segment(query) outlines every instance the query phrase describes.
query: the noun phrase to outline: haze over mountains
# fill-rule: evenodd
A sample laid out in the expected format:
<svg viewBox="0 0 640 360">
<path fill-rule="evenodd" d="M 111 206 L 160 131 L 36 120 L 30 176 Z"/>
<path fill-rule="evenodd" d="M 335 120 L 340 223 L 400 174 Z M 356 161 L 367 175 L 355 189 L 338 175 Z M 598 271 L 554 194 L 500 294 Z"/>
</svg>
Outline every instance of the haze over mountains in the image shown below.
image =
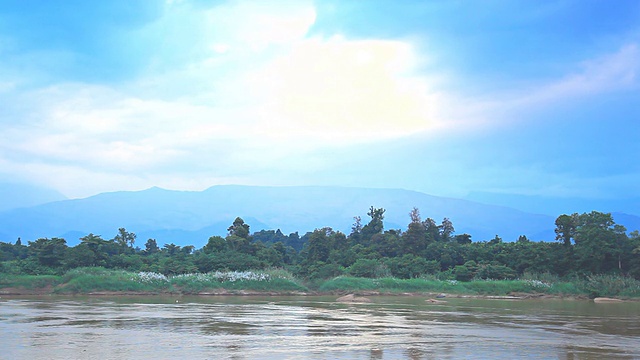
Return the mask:
<svg viewBox="0 0 640 360">
<path fill-rule="evenodd" d="M 252 233 L 263 229 L 280 229 L 286 234 L 297 231 L 301 235 L 308 231 L 327 226 L 349 234 L 355 216 L 361 216 L 363 224 L 368 222 L 367 210 L 372 206 L 385 209 L 385 229 L 405 229 L 409 221 L 408 213 L 414 206 L 419 208 L 423 218 L 431 217 L 439 224 L 444 217 L 451 218 L 457 234 L 469 233 L 474 241 L 490 240 L 497 234 L 505 241 L 514 241 L 521 235 L 526 235 L 530 240 L 554 240 L 555 215 L 529 213 L 511 208 L 458 199 L 439 197 L 409 190 L 330 187 L 266 187 L 225 185 L 212 187 L 203 191 L 177 191 L 154 188 L 141 191 L 102 193 L 88 198 L 56 201 L 30 207 L 16 208 L 0 212 L 0 241 L 13 242 L 20 236 L 24 241 L 45 237 L 64 237 L 70 245 L 78 244 L 79 238 L 91 232 L 107 239 L 113 238 L 120 226 L 137 234 L 140 247 L 149 238 L 155 238 L 159 244 L 171 243 L 201 247 L 211 235 L 226 235 L 228 227 L 238 215 L 251 226 Z M 614 220 L 632 230 L 640 228 L 640 216 L 614 213 Z"/>
<path fill-rule="evenodd" d="M 483 192 L 476 191 L 468 194 L 465 198 L 467 200 L 515 208 L 527 212 L 543 214 L 555 216 L 562 214 L 578 213 L 589 212 L 593 210 L 602 212 L 621 213 L 640 215 L 640 197 L 631 197 L 623 199 L 588 199 L 573 197 L 561 197 L 499 193 Z"/>
<path fill-rule="evenodd" d="M 61 200 L 66 200 L 65 196 L 54 190 L 31 185 L 6 182 L 0 182 L 0 211 L 8 210 L 21 207 L 28 207 Z"/>
</svg>

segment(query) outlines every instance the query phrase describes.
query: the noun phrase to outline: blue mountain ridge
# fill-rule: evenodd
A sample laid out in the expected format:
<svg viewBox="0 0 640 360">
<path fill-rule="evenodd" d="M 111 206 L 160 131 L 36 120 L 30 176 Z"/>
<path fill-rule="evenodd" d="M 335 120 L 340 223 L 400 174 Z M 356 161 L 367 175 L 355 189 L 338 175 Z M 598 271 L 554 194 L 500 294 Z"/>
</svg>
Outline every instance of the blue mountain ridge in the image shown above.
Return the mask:
<svg viewBox="0 0 640 360">
<path fill-rule="evenodd" d="M 34 206 L 60 200 L 64 200 L 67 198 L 57 191 L 39 186 L 0 181 L 0 211 L 5 211 L 17 208 Z"/>
<path fill-rule="evenodd" d="M 349 234 L 355 216 L 360 216 L 364 225 L 368 220 L 367 211 L 372 206 L 385 209 L 385 229 L 405 229 L 409 221 L 409 212 L 414 207 L 419 208 L 423 218 L 430 217 L 440 223 L 444 217 L 451 218 L 457 234 L 470 233 L 474 241 L 490 240 L 498 235 L 505 241 L 514 241 L 522 234 L 533 240 L 553 241 L 555 216 L 528 213 L 510 208 L 451 198 L 439 197 L 409 190 L 308 186 L 273 187 L 257 186 L 219 185 L 200 191 L 183 191 L 167 190 L 155 187 L 146 190 L 103 193 L 83 199 L 63 200 L 35 206 L 0 212 L 0 241 L 13 242 L 20 236 L 23 241 L 46 237 L 64 237 L 70 245 L 78 244 L 79 238 L 91 232 L 107 239 L 113 238 L 121 226 L 137 234 L 140 247 L 149 238 L 154 238 L 161 244 L 193 245 L 197 248 L 202 247 L 211 235 L 226 235 L 227 229 L 236 217 L 242 217 L 251 227 L 252 232 L 264 229 L 279 229 L 286 234 L 297 231 L 301 235 L 316 228 L 329 227 Z M 615 220 L 618 216 L 626 222 L 618 222 L 633 230 L 640 226 L 640 217 L 623 214 L 614 215 Z"/>
</svg>

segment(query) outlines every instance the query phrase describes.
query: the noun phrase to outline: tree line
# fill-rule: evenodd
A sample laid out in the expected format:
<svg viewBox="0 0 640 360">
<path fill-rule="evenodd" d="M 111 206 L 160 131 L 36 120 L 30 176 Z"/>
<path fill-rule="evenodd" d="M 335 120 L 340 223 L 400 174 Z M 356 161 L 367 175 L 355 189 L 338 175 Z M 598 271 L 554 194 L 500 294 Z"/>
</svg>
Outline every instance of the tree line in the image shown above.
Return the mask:
<svg viewBox="0 0 640 360">
<path fill-rule="evenodd" d="M 350 233 L 346 234 L 328 227 L 320 228 L 300 236 L 297 232 L 286 235 L 279 230 L 262 230 L 251 234 L 249 225 L 239 216 L 230 226 L 226 237 L 212 236 L 202 248 L 169 244 L 159 247 L 156 239 L 148 239 L 140 248 L 135 234 L 121 227 L 113 239 L 103 239 L 100 235 L 90 234 L 81 238 L 78 245 L 69 247 L 63 238 L 41 238 L 24 245 L 19 238 L 14 244 L 0 242 L 0 272 L 18 274 L 59 274 L 73 268 L 96 266 L 162 273 L 166 275 L 224 270 L 256 270 L 275 267 L 286 268 L 299 277 L 310 279 L 328 278 L 343 275 L 363 277 L 382 277 L 413 278 L 431 274 L 462 281 L 474 279 L 511 279 L 527 273 L 548 273 L 559 277 L 582 276 L 593 274 L 619 274 L 640 279 L 640 235 L 637 230 L 630 233 L 622 226 L 615 223 L 611 214 L 594 211 L 582 214 L 560 215 L 555 222 L 556 242 L 531 241 L 524 235 L 514 242 L 505 242 L 498 236 L 489 241 L 473 242 L 470 234 L 455 234 L 454 224 L 446 217 L 439 223 L 432 218 L 422 219 L 416 207 L 409 212 L 409 222 L 406 229 L 384 229 L 384 209 L 372 207 L 368 211 L 369 220 L 365 225 L 360 217 L 356 217 Z"/>
</svg>

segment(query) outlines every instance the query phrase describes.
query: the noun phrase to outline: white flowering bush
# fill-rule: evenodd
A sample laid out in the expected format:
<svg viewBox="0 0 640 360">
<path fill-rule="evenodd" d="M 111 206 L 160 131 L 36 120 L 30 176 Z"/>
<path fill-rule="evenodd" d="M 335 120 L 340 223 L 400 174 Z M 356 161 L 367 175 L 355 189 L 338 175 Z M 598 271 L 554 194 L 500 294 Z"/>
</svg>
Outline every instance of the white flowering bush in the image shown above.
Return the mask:
<svg viewBox="0 0 640 360">
<path fill-rule="evenodd" d="M 216 272 L 204 273 L 196 273 L 175 275 L 171 278 L 172 280 L 202 282 L 229 282 L 246 281 L 250 280 L 255 281 L 270 281 L 271 277 L 269 274 L 252 272 L 253 271 L 229 271 L 225 272 L 217 271 Z"/>
<path fill-rule="evenodd" d="M 168 278 L 165 275 L 153 272 L 139 272 L 138 274 L 137 272 L 137 277 L 135 277 L 131 280 L 137 281 L 141 283 L 153 283 L 168 282 Z"/>
<path fill-rule="evenodd" d="M 272 275 L 265 273 L 260 273 L 249 271 L 229 271 L 225 272 L 217 271 L 216 272 L 204 273 L 199 273 L 181 274 L 168 277 L 162 274 L 151 272 L 140 272 L 134 275 L 131 280 L 141 283 L 146 283 L 146 284 L 170 282 L 175 280 L 179 282 L 189 281 L 190 282 L 199 282 L 203 283 L 218 282 L 222 283 L 226 282 L 249 281 L 259 281 L 266 282 L 270 281 L 273 277 Z M 279 276 L 275 276 L 275 278 L 282 278 Z"/>
<path fill-rule="evenodd" d="M 218 279 L 218 280 L 222 282 L 227 282 L 225 281 L 231 282 L 247 280 L 260 281 L 271 281 L 270 275 L 263 273 L 256 273 L 249 271 L 239 272 L 238 270 L 233 272 L 216 272 L 211 275 Z"/>
<path fill-rule="evenodd" d="M 552 285 L 545 282 L 539 280 L 535 280 L 527 279 L 528 280 L 524 280 L 525 284 L 526 284 L 534 288 L 542 289 L 543 288 L 550 288 L 551 286 Z"/>
</svg>

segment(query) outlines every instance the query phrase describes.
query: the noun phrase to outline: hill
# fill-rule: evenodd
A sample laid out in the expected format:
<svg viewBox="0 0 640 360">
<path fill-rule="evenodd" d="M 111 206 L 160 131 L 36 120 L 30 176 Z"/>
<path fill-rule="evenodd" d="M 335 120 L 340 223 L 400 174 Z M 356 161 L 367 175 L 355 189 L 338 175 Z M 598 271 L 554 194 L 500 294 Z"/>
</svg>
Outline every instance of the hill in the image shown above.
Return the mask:
<svg viewBox="0 0 640 360">
<path fill-rule="evenodd" d="M 177 191 L 154 188 L 141 191 L 102 193 L 88 198 L 61 201 L 0 212 L 0 241 L 13 242 L 20 236 L 23 240 L 32 240 L 42 237 L 65 237 L 70 245 L 76 244 L 79 237 L 90 232 L 102 235 L 106 240 L 114 237 L 121 226 L 137 234 L 139 246 L 149 238 L 156 238 L 159 244 L 171 243 L 201 247 L 211 235 L 226 235 L 226 229 L 237 216 L 242 217 L 251 227 L 252 232 L 264 229 L 280 229 L 286 234 L 297 231 L 302 235 L 308 231 L 327 226 L 349 234 L 355 216 L 361 216 L 363 224 L 368 222 L 367 211 L 372 206 L 385 209 L 385 229 L 405 229 L 409 221 L 408 213 L 414 206 L 419 208 L 423 218 L 430 217 L 440 223 L 444 217 L 451 218 L 457 234 L 469 233 L 475 241 L 490 240 L 497 234 L 506 241 L 515 241 L 519 235 L 525 235 L 532 240 L 554 240 L 554 216 L 533 214 L 510 208 L 457 199 L 433 196 L 409 190 L 330 187 L 266 187 L 226 185 L 212 187 L 203 191 Z M 633 220 L 638 217 L 625 215 Z"/>
<path fill-rule="evenodd" d="M 65 196 L 54 190 L 31 185 L 4 182 L 0 182 L 0 211 L 5 211 L 17 208 L 29 207 L 55 201 L 66 200 Z"/>
</svg>

